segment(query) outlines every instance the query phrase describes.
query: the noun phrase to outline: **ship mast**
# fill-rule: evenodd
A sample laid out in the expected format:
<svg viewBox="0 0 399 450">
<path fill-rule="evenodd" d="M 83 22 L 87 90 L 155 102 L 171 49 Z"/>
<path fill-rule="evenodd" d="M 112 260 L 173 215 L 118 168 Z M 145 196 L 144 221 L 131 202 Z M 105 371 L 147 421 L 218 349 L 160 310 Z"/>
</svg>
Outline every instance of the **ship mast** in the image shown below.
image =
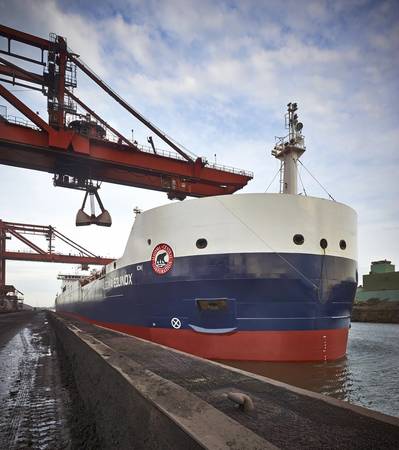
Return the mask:
<svg viewBox="0 0 399 450">
<path fill-rule="evenodd" d="M 298 115 L 296 112 L 298 108 L 297 103 L 290 103 L 287 105 L 288 111 L 285 116 L 285 126 L 289 131 L 287 136 L 275 138 L 277 141 L 275 146 L 271 153 L 275 157 L 281 161 L 280 182 L 280 193 L 289 194 L 297 194 L 297 174 L 298 172 L 297 161 L 306 149 L 304 142 L 304 137 L 302 133 L 303 124 L 298 121 Z"/>
</svg>

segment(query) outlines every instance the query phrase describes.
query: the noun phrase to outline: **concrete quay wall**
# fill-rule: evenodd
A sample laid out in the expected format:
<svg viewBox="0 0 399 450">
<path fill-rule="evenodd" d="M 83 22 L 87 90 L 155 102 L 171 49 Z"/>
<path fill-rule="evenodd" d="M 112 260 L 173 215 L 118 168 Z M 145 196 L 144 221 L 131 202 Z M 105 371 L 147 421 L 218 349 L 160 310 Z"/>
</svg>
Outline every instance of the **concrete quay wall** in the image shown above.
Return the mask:
<svg viewBox="0 0 399 450">
<path fill-rule="evenodd" d="M 399 440 L 399 419 L 301 389 L 260 376 L 212 362 L 146 341 L 85 323 L 51 314 L 50 321 L 69 361 L 81 396 L 89 412 L 95 420 L 99 437 L 105 449 L 253 449 L 285 448 L 290 449 L 329 448 L 373 449 L 378 448 L 397 449 Z M 253 411 L 244 412 L 226 398 L 226 393 L 238 392 L 248 395 L 256 406 Z"/>
<path fill-rule="evenodd" d="M 158 449 L 162 450 L 173 449 L 274 449 L 277 448 L 259 436 L 239 424 L 194 395 L 170 381 L 162 378 L 147 370 L 143 366 L 132 361 L 77 327 L 51 314 L 50 321 L 69 361 L 81 396 L 89 412 L 94 418 L 98 434 L 104 449 Z"/>
</svg>

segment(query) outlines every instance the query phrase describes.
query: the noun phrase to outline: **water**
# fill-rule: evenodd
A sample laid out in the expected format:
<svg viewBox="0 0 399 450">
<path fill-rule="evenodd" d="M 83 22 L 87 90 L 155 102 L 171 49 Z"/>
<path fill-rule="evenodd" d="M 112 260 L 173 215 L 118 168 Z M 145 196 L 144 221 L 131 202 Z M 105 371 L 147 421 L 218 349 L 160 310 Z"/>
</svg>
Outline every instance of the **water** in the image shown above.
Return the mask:
<svg viewBox="0 0 399 450">
<path fill-rule="evenodd" d="M 350 331 L 348 350 L 346 358 L 334 362 L 320 363 L 276 363 L 254 362 L 229 362 L 230 365 L 293 385 L 343 400 L 391 415 L 399 416 L 399 325 L 391 324 L 353 323 Z"/>
</svg>

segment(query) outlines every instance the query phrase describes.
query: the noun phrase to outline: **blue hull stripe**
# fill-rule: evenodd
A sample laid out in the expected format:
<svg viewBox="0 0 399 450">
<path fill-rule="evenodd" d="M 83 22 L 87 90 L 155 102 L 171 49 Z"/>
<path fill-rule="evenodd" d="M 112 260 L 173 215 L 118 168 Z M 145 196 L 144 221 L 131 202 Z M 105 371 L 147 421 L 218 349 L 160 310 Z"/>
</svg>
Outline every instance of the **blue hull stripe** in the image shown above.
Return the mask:
<svg viewBox="0 0 399 450">
<path fill-rule="evenodd" d="M 345 328 L 349 326 L 351 310 L 357 284 L 357 266 L 355 261 L 349 259 L 329 256 L 301 254 L 282 254 L 283 258 L 276 254 L 264 253 L 246 254 L 207 255 L 176 258 L 172 269 L 164 275 L 155 275 L 150 262 L 131 265 L 114 271 L 102 278 L 83 287 L 83 300 L 57 304 L 57 310 L 75 313 L 96 321 L 135 326 L 171 328 L 171 319 L 175 317 L 181 321 L 182 328 L 211 330 L 225 329 L 250 330 L 311 330 Z M 228 307 L 223 310 L 200 310 L 197 300 L 223 299 Z M 131 273 L 132 285 L 126 285 L 117 280 L 128 280 Z"/>
</svg>

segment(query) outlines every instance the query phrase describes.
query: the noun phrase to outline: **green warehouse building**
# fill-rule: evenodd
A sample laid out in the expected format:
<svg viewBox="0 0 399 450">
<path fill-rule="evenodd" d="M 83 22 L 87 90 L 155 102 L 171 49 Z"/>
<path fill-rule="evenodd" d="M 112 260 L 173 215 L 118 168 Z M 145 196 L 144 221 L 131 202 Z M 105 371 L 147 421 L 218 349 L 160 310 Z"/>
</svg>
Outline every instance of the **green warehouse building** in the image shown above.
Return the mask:
<svg viewBox="0 0 399 450">
<path fill-rule="evenodd" d="M 391 261 L 383 260 L 371 262 L 370 274 L 363 276 L 363 286 L 359 286 L 356 293 L 356 301 L 366 301 L 372 299 L 376 299 L 386 301 L 399 301 L 399 272 L 395 272 L 395 265 L 391 264 Z"/>
</svg>

